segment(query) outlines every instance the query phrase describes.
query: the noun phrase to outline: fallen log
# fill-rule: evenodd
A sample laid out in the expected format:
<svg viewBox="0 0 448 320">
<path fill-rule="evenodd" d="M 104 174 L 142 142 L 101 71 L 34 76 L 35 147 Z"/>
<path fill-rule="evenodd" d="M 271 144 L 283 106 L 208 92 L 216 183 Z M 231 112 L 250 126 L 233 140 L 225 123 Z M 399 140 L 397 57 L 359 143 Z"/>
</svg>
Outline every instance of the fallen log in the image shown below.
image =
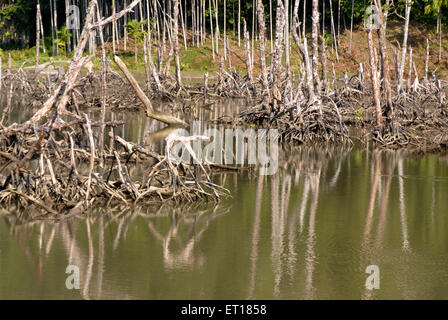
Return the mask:
<svg viewBox="0 0 448 320">
<path fill-rule="evenodd" d="M 126 66 L 123 62 L 118 56 L 114 56 L 114 60 L 124 74 L 136 93 L 138 97 L 146 107 L 146 114 L 148 117 L 170 125 L 186 126 L 188 125 L 184 121 L 173 116 L 165 113 L 155 111 L 153 107 L 151 102 L 140 87 L 136 80 L 132 75 Z"/>
</svg>

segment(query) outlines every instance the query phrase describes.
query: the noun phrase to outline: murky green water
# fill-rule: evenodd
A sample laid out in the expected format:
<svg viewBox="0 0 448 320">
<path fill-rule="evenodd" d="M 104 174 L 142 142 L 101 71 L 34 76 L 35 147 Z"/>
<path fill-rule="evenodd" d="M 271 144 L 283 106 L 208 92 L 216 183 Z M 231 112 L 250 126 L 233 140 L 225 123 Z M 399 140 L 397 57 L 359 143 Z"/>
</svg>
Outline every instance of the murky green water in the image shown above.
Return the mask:
<svg viewBox="0 0 448 320">
<path fill-rule="evenodd" d="M 371 153 L 356 151 L 340 154 L 319 150 L 299 149 L 289 153 L 278 173 L 271 177 L 245 173 L 232 173 L 216 177 L 232 191 L 232 196 L 217 206 L 164 207 L 157 211 L 136 212 L 131 210 L 101 213 L 86 219 L 74 218 L 59 222 L 43 221 L 24 223 L 11 217 L 0 217 L 0 298 L 75 298 L 96 299 L 100 298 L 165 299 L 266 299 L 342 298 L 355 299 L 448 298 L 448 159 L 432 156 L 417 159 L 407 158 L 397 153 Z M 65 285 L 67 265 L 75 265 L 80 268 L 81 290 L 68 290 Z M 365 288 L 366 275 L 365 270 L 368 265 L 377 265 L 380 270 L 380 289 L 370 291 Z"/>
<path fill-rule="evenodd" d="M 231 191 L 231 196 L 216 206 L 212 204 L 189 204 L 174 207 L 166 205 L 159 209 L 137 210 L 123 208 L 107 211 L 101 210 L 87 218 L 74 217 L 59 221 L 30 221 L 12 216 L 0 216 L 0 299 L 30 298 L 35 299 L 323 299 L 448 299 L 448 157 L 430 155 L 416 159 L 399 152 L 375 152 L 356 149 L 346 151 L 315 148 L 281 149 L 278 173 L 272 176 L 260 176 L 251 170 L 217 175 L 213 178 Z M 159 128 L 144 118 L 133 114 L 120 134 L 135 141 L 157 144 L 161 139 L 147 134 Z M 76 265 L 80 271 L 80 290 L 67 290 L 67 265 Z M 364 272 L 369 265 L 377 265 L 379 269 L 379 289 L 367 290 L 365 284 L 368 275 Z"/>
</svg>

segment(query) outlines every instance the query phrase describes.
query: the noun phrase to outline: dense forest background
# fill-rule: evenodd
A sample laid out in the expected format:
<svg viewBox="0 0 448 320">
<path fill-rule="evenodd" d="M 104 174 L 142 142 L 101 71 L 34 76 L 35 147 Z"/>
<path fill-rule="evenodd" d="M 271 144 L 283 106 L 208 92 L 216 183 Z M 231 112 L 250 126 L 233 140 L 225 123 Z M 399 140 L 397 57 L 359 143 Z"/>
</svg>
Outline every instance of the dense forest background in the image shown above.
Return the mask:
<svg viewBox="0 0 448 320">
<path fill-rule="evenodd" d="M 81 19 L 84 15 L 89 0 L 0 0 L 0 44 L 3 49 L 31 47 L 35 45 L 36 19 L 36 5 L 40 3 L 42 22 L 46 46 L 58 38 L 66 43 L 70 47 L 69 38 L 63 34 L 72 35 L 65 31 L 66 15 L 66 9 L 70 4 L 80 7 Z M 254 25 L 256 1 L 252 0 L 181 0 L 180 4 L 183 11 L 180 18 L 189 31 L 195 20 L 204 18 L 201 22 L 206 30 L 210 31 L 211 22 L 216 29 L 216 20 L 222 34 L 225 27 L 227 34 L 237 35 L 242 30 L 241 21 L 245 20 L 249 27 Z M 319 10 L 325 10 L 324 20 L 330 21 L 333 14 L 335 27 L 338 33 L 351 28 L 352 21 L 355 26 L 362 22 L 366 8 L 370 5 L 370 1 L 362 0 L 337 0 L 331 1 L 319 1 Z M 412 0 L 411 21 L 421 23 L 430 28 L 439 30 L 439 25 L 448 25 L 448 0 Z M 140 21 L 148 18 L 147 9 L 150 11 L 149 20 L 154 20 L 154 10 L 157 6 L 159 19 L 164 12 L 169 14 L 172 7 L 172 0 L 143 0 L 141 7 L 126 17 L 127 21 L 136 20 Z M 392 0 L 384 2 L 389 12 L 388 19 L 395 19 L 402 20 L 405 15 L 405 0 Z M 118 11 L 131 2 L 130 0 L 97 0 L 102 10 L 101 14 L 105 16 Z M 304 2 L 299 0 L 299 16 L 305 18 L 306 27 L 311 27 L 312 0 Z M 266 9 L 265 13 L 267 26 L 275 20 L 277 0 L 263 1 Z M 127 23 L 123 17 L 118 23 L 117 37 L 122 38 L 125 32 L 123 26 Z M 290 13 L 296 1 L 291 0 L 287 4 Z M 110 24 L 105 30 L 106 36 L 110 36 L 112 32 Z M 268 35 L 275 30 L 275 25 L 271 28 L 267 27 Z M 326 23 L 325 29 L 330 29 L 330 23 Z"/>
</svg>

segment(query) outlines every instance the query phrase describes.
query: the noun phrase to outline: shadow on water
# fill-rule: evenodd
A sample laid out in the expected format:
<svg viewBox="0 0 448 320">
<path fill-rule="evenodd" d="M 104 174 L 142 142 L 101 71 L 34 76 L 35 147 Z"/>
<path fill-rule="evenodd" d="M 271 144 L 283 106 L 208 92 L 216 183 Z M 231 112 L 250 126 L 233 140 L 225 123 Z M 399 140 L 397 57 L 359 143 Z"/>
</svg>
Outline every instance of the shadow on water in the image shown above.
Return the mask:
<svg viewBox="0 0 448 320">
<path fill-rule="evenodd" d="M 310 299 L 447 298 L 448 262 L 448 200 L 448 158 L 430 155 L 415 159 L 399 152 L 326 149 L 301 147 L 284 150 L 280 153 L 279 171 L 271 176 L 262 176 L 253 171 L 217 174 L 215 178 L 231 191 L 232 197 L 217 204 L 188 204 L 176 208 L 163 206 L 157 210 L 134 210 L 122 207 L 110 212 L 101 210 L 85 218 L 73 217 L 62 220 L 26 221 L 14 215 L 3 215 L 0 221 L 0 298 L 69 298 L 96 299 L 100 298 L 199 299 L 203 298 L 220 299 Z M 380 290 L 366 290 L 366 267 L 375 264 L 380 268 Z M 80 290 L 68 290 L 64 284 L 68 276 L 65 272 L 68 265 L 78 266 L 80 271 Z"/>
</svg>

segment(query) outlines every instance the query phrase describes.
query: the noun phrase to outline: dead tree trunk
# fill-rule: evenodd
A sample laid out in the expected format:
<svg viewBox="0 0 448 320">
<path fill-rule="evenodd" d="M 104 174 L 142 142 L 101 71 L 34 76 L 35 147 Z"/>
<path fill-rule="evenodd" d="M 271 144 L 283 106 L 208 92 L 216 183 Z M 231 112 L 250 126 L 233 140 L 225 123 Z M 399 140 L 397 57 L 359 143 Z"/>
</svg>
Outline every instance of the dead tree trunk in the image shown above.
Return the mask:
<svg viewBox="0 0 448 320">
<path fill-rule="evenodd" d="M 285 31 L 284 33 L 285 23 L 285 8 L 282 0 L 278 0 L 277 3 L 276 15 L 275 36 L 274 48 L 272 60 L 271 65 L 272 63 L 272 72 L 275 74 L 281 71 L 282 58 L 283 54 L 284 40 Z"/>
<path fill-rule="evenodd" d="M 66 35 L 67 39 L 66 48 L 66 52 L 67 54 L 70 53 L 71 49 L 71 40 L 69 30 L 67 25 L 66 28 Z M 66 22 L 68 21 L 69 17 L 69 0 L 65 0 L 65 6 L 66 18 Z"/>
<path fill-rule="evenodd" d="M 320 91 L 320 86 L 319 71 L 318 48 L 319 26 L 319 11 L 318 0 L 313 0 L 312 5 L 312 31 L 311 35 L 312 45 L 312 66 L 314 85 L 318 94 Z"/>
<path fill-rule="evenodd" d="M 259 40 L 260 58 L 260 62 L 262 82 L 264 93 L 264 102 L 267 106 L 271 101 L 271 97 L 270 95 L 268 78 L 266 62 L 266 44 L 265 29 L 264 6 L 261 0 L 257 0 L 257 10 L 259 29 Z"/>
<path fill-rule="evenodd" d="M 410 0 L 406 0 L 405 13 L 405 22 L 403 38 L 402 47 L 401 57 L 399 61 L 399 66 L 398 85 L 397 92 L 400 92 L 402 88 L 403 75 L 404 71 L 405 64 L 405 60 L 407 49 L 408 30 L 409 28 L 410 14 L 412 6 L 412 4 Z"/>
<path fill-rule="evenodd" d="M 185 122 L 171 115 L 163 113 L 158 112 L 154 110 L 151 102 L 140 87 L 135 79 L 129 71 L 126 66 L 119 57 L 115 56 L 114 59 L 115 63 L 117 64 L 124 74 L 136 93 L 138 97 L 146 107 L 146 112 L 147 116 L 154 119 L 170 125 L 186 125 Z"/>
<path fill-rule="evenodd" d="M 181 1 L 180 4 L 180 17 L 182 30 L 184 46 L 184 49 L 187 50 L 187 31 L 185 21 L 186 23 L 186 12 L 184 15 L 183 10 L 184 12 Z M 149 9 L 146 10 L 149 12 Z M 185 18 L 184 20 L 184 16 L 185 14 Z"/>
<path fill-rule="evenodd" d="M 128 14 L 124 15 L 124 28 L 123 32 L 124 40 L 124 45 L 123 50 L 126 51 L 127 51 L 127 26 L 126 28 L 127 22 L 127 15 Z M 127 0 L 124 0 L 124 6 L 125 8 L 127 4 Z M 157 6 L 155 6 L 155 9 L 157 9 Z M 158 18 L 156 18 L 157 20 L 158 22 Z"/>
<path fill-rule="evenodd" d="M 52 51 L 53 57 L 55 54 L 55 33 L 54 28 L 53 7 L 53 2 L 54 1 L 50 0 L 50 12 L 51 24 L 51 28 L 52 46 Z"/>
<path fill-rule="evenodd" d="M 439 51 L 438 60 L 439 64 L 441 63 L 442 45 L 442 24 L 440 12 L 440 7 L 437 12 L 437 17 L 439 29 Z"/>
<path fill-rule="evenodd" d="M 428 76 L 429 57 L 429 41 L 427 37 L 426 39 L 426 49 L 425 64 L 425 68 L 424 79 L 427 80 Z"/>
<path fill-rule="evenodd" d="M 68 69 L 63 78 L 57 86 L 50 97 L 47 99 L 42 108 L 37 111 L 30 119 L 21 125 L 14 124 L 4 129 L 0 130 L 0 133 L 9 134 L 17 130 L 22 131 L 30 128 L 47 115 L 50 110 L 55 106 L 58 99 L 59 99 L 57 106 L 58 112 L 61 113 L 64 111 L 69 99 L 69 94 L 73 88 L 77 77 L 83 65 L 92 59 L 89 56 L 83 57 L 84 50 L 88 41 L 90 33 L 94 28 L 98 28 L 120 18 L 125 14 L 132 10 L 141 0 L 134 0 L 127 8 L 116 14 L 100 21 L 96 23 L 92 23 L 95 7 L 97 4 L 97 0 L 92 0 L 89 4 L 84 22 L 84 26 L 79 41 Z"/>
<path fill-rule="evenodd" d="M 284 34 L 285 42 L 285 65 L 287 77 L 291 76 L 290 75 L 290 35 L 289 28 L 290 30 L 289 18 L 290 20 L 289 13 L 289 0 L 285 0 L 284 9 L 285 15 L 284 13 L 285 19 L 285 27 L 284 25 L 285 31 L 285 36 Z"/>
<path fill-rule="evenodd" d="M 20 129 L 23 130 L 33 126 L 35 124 L 47 114 L 55 105 L 58 97 L 61 97 L 59 102 L 58 109 L 64 109 L 68 99 L 68 94 L 73 87 L 75 81 L 80 70 L 85 63 L 90 60 L 89 57 L 83 57 L 82 55 L 88 39 L 89 38 L 90 28 L 92 22 L 95 6 L 95 1 L 91 1 L 87 10 L 87 14 L 85 20 L 85 24 L 78 45 L 76 49 L 71 63 L 63 79 L 56 88 L 53 93 L 44 104 L 42 108 L 35 113 L 31 118 L 22 125 Z M 4 130 L 8 131 L 9 127 Z"/>
<path fill-rule="evenodd" d="M 393 116 L 392 94 L 390 80 L 390 76 L 388 56 L 387 52 L 385 28 L 383 11 L 381 5 L 381 0 L 374 0 L 378 11 L 378 22 L 379 26 L 378 33 L 378 37 L 381 59 L 382 65 L 384 86 L 386 99 L 386 104 L 385 113 L 387 117 L 391 120 Z"/>
<path fill-rule="evenodd" d="M 44 39 L 44 32 L 42 20 L 42 16 L 40 12 L 39 15 L 39 20 L 41 36 L 41 39 Z M 42 45 L 43 53 L 46 53 L 45 44 L 44 40 L 43 42 L 42 40 Z"/>
<path fill-rule="evenodd" d="M 376 114 L 376 122 L 378 126 L 383 122 L 382 114 L 380 98 L 380 89 L 378 76 L 377 65 L 376 53 L 374 48 L 372 30 L 370 27 L 367 34 L 368 41 L 369 57 L 370 69 L 370 73 L 372 84 L 373 95 L 374 99 Z"/>
<path fill-rule="evenodd" d="M 173 41 L 175 61 L 176 81 L 178 88 L 182 87 L 180 68 L 179 48 L 178 39 L 178 31 L 179 9 L 179 0 L 174 0 L 174 8 L 173 12 L 174 18 L 173 16 L 174 21 L 173 32 Z"/>
<path fill-rule="evenodd" d="M 114 20 L 112 27 L 112 39 L 113 53 L 115 56 L 116 52 L 115 31 L 115 22 Z M 115 0 L 112 0 L 112 5 L 111 3 L 112 9 L 112 14 L 115 14 Z"/>
<path fill-rule="evenodd" d="M 294 40 L 296 44 L 300 50 L 305 65 L 306 81 L 306 85 L 308 93 L 310 103 L 315 100 L 315 94 L 313 82 L 312 66 L 309 58 L 307 46 L 307 42 L 305 34 L 303 36 L 303 45 L 301 42 L 297 31 L 299 27 L 298 10 L 298 0 L 297 0 L 294 8 L 293 19 L 293 24 L 292 33 Z"/>
<path fill-rule="evenodd" d="M 281 72 L 284 40 L 285 20 L 285 9 L 282 0 L 277 0 L 276 21 L 276 29 L 274 50 L 271 65 L 273 80 L 273 86 L 274 110 L 276 107 L 277 101 L 281 101 L 281 94 L 279 90 L 280 86 L 280 82 Z"/>
<path fill-rule="evenodd" d="M 354 0 L 352 0 L 351 7 L 351 14 L 350 29 L 349 52 L 350 56 L 352 53 L 352 46 L 353 26 L 354 8 Z"/>
<path fill-rule="evenodd" d="M 408 74 L 407 85 L 407 89 L 410 90 L 411 86 L 412 74 L 413 56 L 413 50 L 411 46 L 409 51 L 408 68 Z"/>
<path fill-rule="evenodd" d="M 240 35 L 241 27 L 240 29 L 241 13 L 241 0 L 238 0 L 238 45 L 240 48 L 240 41 L 241 37 Z"/>
<path fill-rule="evenodd" d="M 218 15 L 217 0 L 212 0 L 214 5 L 215 12 L 216 26 L 216 30 L 215 34 L 216 38 L 215 45 L 216 43 L 216 53 L 219 54 L 219 39 L 220 33 L 219 26 Z"/>
<path fill-rule="evenodd" d="M 243 28 L 244 44 L 245 62 L 247 71 L 247 75 L 250 83 L 252 84 L 253 82 L 253 73 L 252 68 L 251 59 L 250 43 L 249 34 L 247 30 L 246 20 L 244 20 L 243 23 Z"/>
<path fill-rule="evenodd" d="M 324 37 L 322 35 L 321 37 L 321 54 L 322 74 L 322 81 L 323 91 L 325 92 L 327 88 L 327 72 L 326 68 L 327 64 L 326 55 L 326 42 Z"/>
<path fill-rule="evenodd" d="M 58 36 L 58 32 L 57 34 L 58 29 L 57 18 L 57 13 L 56 0 L 53 0 L 53 7 L 54 12 L 53 16 L 54 20 L 55 33 L 56 43 L 55 47 L 56 49 L 56 55 L 60 54 L 59 53 Z"/>
<path fill-rule="evenodd" d="M 331 26 L 331 31 L 333 39 L 333 44 L 337 61 L 339 61 L 338 49 L 338 45 L 337 40 L 335 27 L 334 22 L 333 7 L 332 0 L 329 0 L 330 4 L 330 16 L 331 22 L 330 20 Z"/>
<path fill-rule="evenodd" d="M 149 61 L 150 57 L 148 45 L 148 40 L 146 36 L 147 35 L 144 35 L 143 44 L 143 48 L 144 54 L 143 52 L 144 58 L 145 72 L 147 88 L 150 92 L 151 91 L 150 78 L 150 72 Z"/>
<path fill-rule="evenodd" d="M 39 65 L 39 61 L 40 45 L 40 4 L 37 4 L 36 11 L 36 51 L 35 64 L 36 72 Z"/>
<path fill-rule="evenodd" d="M 2 60 L 0 55 L 0 101 L 1 103 L 2 91 Z"/>
<path fill-rule="evenodd" d="M 223 36 L 223 40 L 224 56 L 224 60 L 227 60 L 227 46 L 226 37 L 227 39 L 226 30 L 226 4 L 227 6 L 226 0 L 224 0 L 224 10 L 223 15 L 224 21 Z"/>
<path fill-rule="evenodd" d="M 100 36 L 101 50 L 101 60 L 102 64 L 101 73 L 101 124 L 100 129 L 99 146 L 100 154 L 103 155 L 104 149 L 104 137 L 105 125 L 106 103 L 106 54 L 105 47 L 103 31 L 105 29 L 101 26 L 98 31 Z M 101 17 L 97 2 L 96 4 L 97 21 L 100 21 Z"/>
</svg>

